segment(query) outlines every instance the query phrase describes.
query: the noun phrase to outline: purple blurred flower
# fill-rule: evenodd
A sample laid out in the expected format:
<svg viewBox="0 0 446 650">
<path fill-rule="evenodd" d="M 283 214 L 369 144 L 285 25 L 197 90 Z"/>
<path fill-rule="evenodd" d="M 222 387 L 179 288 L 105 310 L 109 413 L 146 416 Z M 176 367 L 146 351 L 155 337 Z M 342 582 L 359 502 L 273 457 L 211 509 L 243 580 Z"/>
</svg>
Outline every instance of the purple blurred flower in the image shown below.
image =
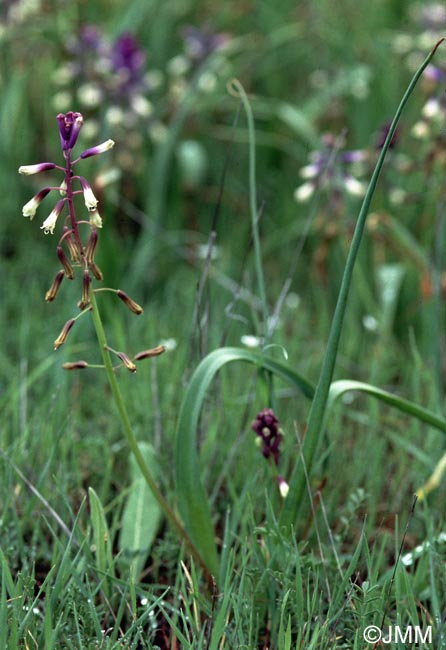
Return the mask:
<svg viewBox="0 0 446 650">
<path fill-rule="evenodd" d="M 306 181 L 295 190 L 294 197 L 299 202 L 305 202 L 312 196 L 317 189 L 328 187 L 338 193 L 345 191 L 354 196 L 363 196 L 365 192 L 365 185 L 350 172 L 349 166 L 366 162 L 370 154 L 365 150 L 342 150 L 343 140 L 329 133 L 323 136 L 322 141 L 323 149 L 310 153 L 309 164 L 300 169 L 300 175 Z"/>
<path fill-rule="evenodd" d="M 275 463 L 277 466 L 279 459 L 280 451 L 279 447 L 283 436 L 279 429 L 278 420 L 272 409 L 266 408 L 259 412 L 252 423 L 251 427 L 260 439 L 262 453 L 265 458 L 273 457 Z"/>
<path fill-rule="evenodd" d="M 146 56 L 134 37 L 129 33 L 125 33 L 118 37 L 112 46 L 111 57 L 112 70 L 119 73 L 124 73 L 129 80 L 134 80 L 136 76 L 139 79 L 146 61 Z"/>
<path fill-rule="evenodd" d="M 230 40 L 230 35 L 223 33 L 213 33 L 209 27 L 205 26 L 201 28 L 191 25 L 187 25 L 181 31 L 181 35 L 184 41 L 187 55 L 193 60 L 198 62 L 202 61 L 215 51 L 225 46 Z"/>
</svg>

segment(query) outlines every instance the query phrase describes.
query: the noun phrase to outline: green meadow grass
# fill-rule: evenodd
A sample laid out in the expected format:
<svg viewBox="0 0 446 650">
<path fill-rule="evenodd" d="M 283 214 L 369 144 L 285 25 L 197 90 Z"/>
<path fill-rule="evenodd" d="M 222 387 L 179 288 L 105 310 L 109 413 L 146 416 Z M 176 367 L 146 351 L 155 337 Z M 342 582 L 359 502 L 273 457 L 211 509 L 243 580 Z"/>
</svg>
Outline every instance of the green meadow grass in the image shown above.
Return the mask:
<svg viewBox="0 0 446 650">
<path fill-rule="evenodd" d="M 2 261 L 0 492 L 0 648 L 90 649 L 147 648 L 233 649 L 364 648 L 363 630 L 369 625 L 432 628 L 432 640 L 406 647 L 444 648 L 445 556 L 443 483 L 413 507 L 415 491 L 427 481 L 444 452 L 444 215 L 441 144 L 435 164 L 408 178 L 388 159 L 375 192 L 356 261 L 348 257 L 361 200 L 344 197 L 341 210 L 322 192 L 303 205 L 292 198 L 309 151 L 319 146 L 321 133 L 347 131 L 348 149 L 373 148 L 378 128 L 391 120 L 412 77 L 391 47 L 398 30 L 417 31 L 406 2 L 251 3 L 129 2 L 64 3 L 53 0 L 30 21 L 11 26 L 1 35 L 0 166 Z M 149 53 L 150 66 L 163 70 L 181 48 L 180 25 L 208 23 L 235 38 L 223 73 L 214 92 L 204 96 L 191 78 L 182 102 L 170 106 L 161 93 L 158 107 L 168 127 L 165 141 L 145 142 L 133 170 L 104 192 L 98 261 L 108 285 L 126 290 L 146 309 L 137 319 L 109 294 L 98 294 L 109 345 L 132 354 L 171 339 L 177 347 L 139 365 L 137 373 L 117 372 L 120 387 L 143 457 L 213 576 L 211 582 L 161 513 L 127 446 L 105 374 L 100 369 L 64 372 L 62 362 L 83 358 L 100 363 L 93 325 L 83 317 L 62 349 L 53 352 L 53 340 L 73 312 L 79 287 L 65 282 L 54 304 L 43 300 L 58 267 L 53 238 L 40 235 L 44 206 L 31 224 L 21 216 L 21 207 L 40 186 L 16 173 L 20 165 L 58 157 L 53 72 L 66 58 L 64 43 L 83 23 L 97 24 L 110 39 L 129 29 Z M 274 407 L 284 434 L 279 471 L 292 485 L 286 501 L 279 495 L 273 472 L 256 445 L 251 420 L 265 407 Z M 206 175 L 197 186 L 185 188 L 178 144 L 193 139 L 207 155 Z M 423 153 L 410 138 L 410 127 L 418 121 L 426 90 L 420 82 L 409 98 L 400 122 L 402 149 L 411 161 Z M 241 336 L 262 336 L 288 278 L 291 292 L 265 350 L 242 347 Z M 411 190 L 418 199 L 400 207 L 390 204 L 389 186 Z M 345 312 L 337 299 L 347 264 L 353 272 Z M 216 259 L 206 261 L 210 241 L 215 244 Z M 316 71 L 327 73 L 324 84 L 314 83 Z M 441 45 L 434 59 L 441 65 L 446 49 Z M 95 175 L 95 158 L 81 172 Z"/>
</svg>

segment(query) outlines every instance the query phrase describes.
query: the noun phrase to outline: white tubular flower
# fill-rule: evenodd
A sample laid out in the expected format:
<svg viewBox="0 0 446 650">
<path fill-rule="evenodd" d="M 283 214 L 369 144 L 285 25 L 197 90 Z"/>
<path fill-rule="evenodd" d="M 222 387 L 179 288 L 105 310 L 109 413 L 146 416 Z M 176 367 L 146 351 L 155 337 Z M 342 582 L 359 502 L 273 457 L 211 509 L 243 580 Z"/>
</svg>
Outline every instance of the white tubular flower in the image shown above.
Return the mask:
<svg viewBox="0 0 446 650">
<path fill-rule="evenodd" d="M 103 153 L 112 149 L 115 144 L 114 140 L 108 139 L 108 140 L 98 145 L 88 149 L 84 151 L 80 154 L 80 158 L 84 159 L 89 157 Z"/>
<path fill-rule="evenodd" d="M 54 208 L 50 214 L 44 222 L 40 228 L 44 230 L 44 234 L 54 233 L 54 229 L 58 218 L 62 210 L 65 203 L 65 199 L 61 199 L 61 200 L 57 202 Z"/>
<path fill-rule="evenodd" d="M 309 200 L 314 193 L 315 189 L 315 184 L 308 182 L 303 184 L 296 189 L 294 193 L 294 197 L 297 202 L 303 203 Z"/>
<path fill-rule="evenodd" d="M 98 211 L 96 209 L 91 211 L 90 212 L 90 225 L 95 228 L 102 228 L 103 224 L 102 218 L 101 217 Z"/>
<path fill-rule="evenodd" d="M 98 201 L 95 196 L 90 185 L 83 177 L 79 177 L 80 182 L 81 184 L 84 197 L 84 201 L 87 208 L 90 212 L 95 211 L 98 203 Z"/>
<path fill-rule="evenodd" d="M 43 162 L 45 163 L 40 163 L 32 165 L 28 165 L 20 166 L 18 172 L 23 175 L 31 175 L 45 171 L 53 169 L 57 166 L 53 163 L 49 162 Z"/>
<path fill-rule="evenodd" d="M 23 216 L 28 218 L 33 219 L 40 204 L 44 197 L 50 192 L 50 188 L 47 187 L 38 192 L 34 197 L 23 206 L 22 211 Z"/>
</svg>

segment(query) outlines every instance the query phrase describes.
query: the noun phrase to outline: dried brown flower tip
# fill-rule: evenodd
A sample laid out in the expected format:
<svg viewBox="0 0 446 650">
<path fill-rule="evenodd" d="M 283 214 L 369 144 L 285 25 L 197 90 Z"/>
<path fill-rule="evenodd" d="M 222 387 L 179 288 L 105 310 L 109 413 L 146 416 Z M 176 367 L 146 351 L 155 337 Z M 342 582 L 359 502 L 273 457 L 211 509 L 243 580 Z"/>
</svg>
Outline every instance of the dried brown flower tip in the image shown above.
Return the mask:
<svg viewBox="0 0 446 650">
<path fill-rule="evenodd" d="M 64 269 L 65 274 L 68 279 L 73 279 L 74 277 L 74 272 L 62 247 L 58 246 L 56 250 L 58 258 L 62 265 Z"/>
<path fill-rule="evenodd" d="M 94 276 L 97 280 L 101 281 L 103 280 L 103 276 L 102 272 L 98 266 L 93 262 L 89 263 L 89 267 Z"/>
<path fill-rule="evenodd" d="M 121 352 L 116 352 L 117 355 L 122 362 L 125 367 L 131 372 L 136 372 L 136 366 L 129 357 L 125 353 Z"/>
<path fill-rule="evenodd" d="M 81 302 L 84 306 L 83 308 L 89 304 L 90 302 L 90 284 L 91 280 L 90 275 L 88 270 L 84 270 L 83 281 L 83 288 Z"/>
<path fill-rule="evenodd" d="M 124 292 L 119 289 L 116 292 L 118 296 L 131 311 L 137 315 L 139 315 L 143 313 L 143 308 L 133 300 Z"/>
<path fill-rule="evenodd" d="M 56 297 L 58 291 L 63 279 L 64 275 L 65 275 L 63 270 L 60 270 L 56 275 L 54 280 L 50 288 L 45 295 L 45 301 L 49 302 L 53 301 Z"/>
<path fill-rule="evenodd" d="M 71 259 L 73 263 L 79 263 L 81 260 L 82 252 L 79 248 L 79 246 L 76 241 L 71 234 L 67 234 L 63 236 L 63 240 L 66 244 L 70 254 Z M 64 227 L 64 232 L 67 233 L 68 229 Z"/>
<path fill-rule="evenodd" d="M 71 319 L 66 322 L 57 338 L 54 342 L 54 349 L 56 350 L 64 344 L 67 339 L 69 333 L 71 329 L 75 322 L 75 319 Z"/>
<path fill-rule="evenodd" d="M 67 370 L 81 369 L 86 368 L 88 367 L 88 363 L 86 361 L 80 360 L 79 361 L 73 362 L 68 362 L 63 364 L 62 367 Z"/>
<path fill-rule="evenodd" d="M 94 262 L 94 255 L 98 240 L 97 230 L 94 228 L 91 232 L 86 249 L 85 254 L 87 263 L 90 267 Z"/>
<path fill-rule="evenodd" d="M 141 360 L 152 357 L 157 356 L 161 354 L 165 351 L 165 346 L 161 345 L 157 346 L 157 347 L 139 352 L 134 356 L 134 360 L 138 361 Z"/>
</svg>

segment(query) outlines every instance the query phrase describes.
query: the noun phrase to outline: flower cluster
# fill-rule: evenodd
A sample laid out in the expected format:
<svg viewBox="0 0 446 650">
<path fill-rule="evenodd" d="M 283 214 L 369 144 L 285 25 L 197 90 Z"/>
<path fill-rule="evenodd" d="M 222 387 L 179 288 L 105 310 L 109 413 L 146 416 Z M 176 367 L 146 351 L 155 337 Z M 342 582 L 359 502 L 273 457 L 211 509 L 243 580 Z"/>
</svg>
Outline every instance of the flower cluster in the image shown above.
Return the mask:
<svg viewBox="0 0 446 650">
<path fill-rule="evenodd" d="M 29 201 L 23 206 L 23 215 L 32 220 L 43 199 L 53 190 L 62 196 L 56 203 L 53 209 L 41 226 L 45 234 L 53 234 L 59 218 L 63 219 L 62 233 L 56 249 L 58 259 L 62 267 L 57 273 L 53 282 L 45 296 L 46 302 L 51 302 L 55 299 L 64 278 L 73 280 L 75 276 L 74 268 L 80 267 L 82 274 L 82 294 L 78 306 L 82 312 L 75 318 L 71 318 L 66 322 L 54 343 L 55 350 L 64 344 L 77 318 L 90 310 L 92 302 L 92 280 L 102 281 L 103 276 L 94 259 L 98 241 L 97 229 L 102 227 L 102 220 L 97 209 L 98 202 L 89 183 L 85 178 L 74 173 L 74 167 L 83 160 L 110 150 L 115 145 L 111 139 L 96 146 L 86 149 L 73 159 L 73 150 L 77 142 L 83 123 L 82 113 L 72 111 L 57 116 L 61 148 L 65 163 L 63 167 L 51 162 L 46 162 L 19 167 L 19 174 L 30 175 L 55 170 L 63 172 L 63 179 L 59 186 L 47 186 L 42 189 Z M 143 309 L 123 291 L 119 289 L 100 288 L 95 290 L 110 290 L 136 315 L 143 313 Z M 75 197 L 82 195 L 89 219 L 77 219 L 75 207 Z M 122 365 L 132 372 L 136 370 L 135 364 L 125 353 L 107 348 L 118 357 Z M 137 361 L 161 354 L 164 350 L 164 345 L 140 352 L 133 359 Z M 66 369 L 85 368 L 89 365 L 85 360 L 63 365 Z M 83 238 L 81 233 L 86 226 L 88 236 Z"/>
<path fill-rule="evenodd" d="M 273 458 L 276 465 L 278 465 L 280 453 L 280 444 L 283 436 L 279 429 L 278 420 L 272 409 L 266 408 L 259 412 L 252 423 L 251 427 L 259 438 L 262 453 L 265 458 Z"/>
<path fill-rule="evenodd" d="M 127 172 L 134 169 L 142 146 L 148 141 L 156 143 L 166 138 L 168 122 L 190 86 L 191 76 L 202 62 L 215 52 L 222 52 L 229 40 L 229 35 L 213 33 L 208 27 L 202 29 L 191 26 L 184 27 L 181 31 L 185 52 L 174 55 L 167 63 L 165 70 L 149 68 L 149 56 L 132 33 L 122 33 L 112 42 L 94 25 L 86 25 L 67 44 L 68 62 L 57 68 L 52 78 L 57 89 L 53 98 L 53 105 L 58 110 L 65 110 L 75 102 L 79 105 L 88 117 L 88 134 L 84 132 L 84 136 L 96 136 L 99 129 L 98 123 L 99 115 L 106 129 L 111 129 L 122 144 L 116 155 L 118 168 Z M 217 79 L 214 68 L 203 70 L 198 83 L 199 89 L 204 92 L 212 91 L 216 87 Z M 225 59 L 222 53 L 221 62 L 224 67 Z"/>
<path fill-rule="evenodd" d="M 258 413 L 251 426 L 252 430 L 256 433 L 258 442 L 265 459 L 273 459 L 274 467 L 278 466 L 280 455 L 280 445 L 283 438 L 283 434 L 279 427 L 278 419 L 271 408 L 266 408 Z M 275 477 L 280 494 L 284 499 L 287 495 L 289 490 L 289 486 L 285 479 L 275 470 Z"/>
<path fill-rule="evenodd" d="M 332 133 L 327 133 L 322 138 L 322 149 L 310 153 L 308 164 L 301 168 L 300 175 L 305 181 L 295 190 L 294 197 L 299 202 L 306 202 L 319 190 L 328 191 L 338 197 L 342 196 L 345 192 L 356 197 L 362 197 L 365 193 L 366 187 L 363 181 L 358 179 L 358 176 L 362 176 L 368 168 L 363 164 L 369 161 L 369 154 L 367 150 L 342 150 L 345 143 L 343 137 L 335 137 Z"/>
<path fill-rule="evenodd" d="M 446 8 L 443 4 L 434 2 L 415 6 L 412 11 L 415 24 L 417 28 L 414 34 L 406 32 L 401 32 L 395 36 L 393 44 L 394 50 L 404 58 L 406 65 L 411 72 L 415 71 L 425 58 L 426 53 L 443 35 L 446 18 Z M 446 115 L 446 101 L 444 95 L 444 87 L 446 80 L 446 65 L 437 62 L 428 65 L 423 74 L 423 86 L 426 96 L 425 103 L 422 109 L 420 120 L 415 123 L 412 129 L 412 135 L 416 138 L 422 140 L 428 140 L 437 135 L 443 127 L 444 119 Z"/>
</svg>

